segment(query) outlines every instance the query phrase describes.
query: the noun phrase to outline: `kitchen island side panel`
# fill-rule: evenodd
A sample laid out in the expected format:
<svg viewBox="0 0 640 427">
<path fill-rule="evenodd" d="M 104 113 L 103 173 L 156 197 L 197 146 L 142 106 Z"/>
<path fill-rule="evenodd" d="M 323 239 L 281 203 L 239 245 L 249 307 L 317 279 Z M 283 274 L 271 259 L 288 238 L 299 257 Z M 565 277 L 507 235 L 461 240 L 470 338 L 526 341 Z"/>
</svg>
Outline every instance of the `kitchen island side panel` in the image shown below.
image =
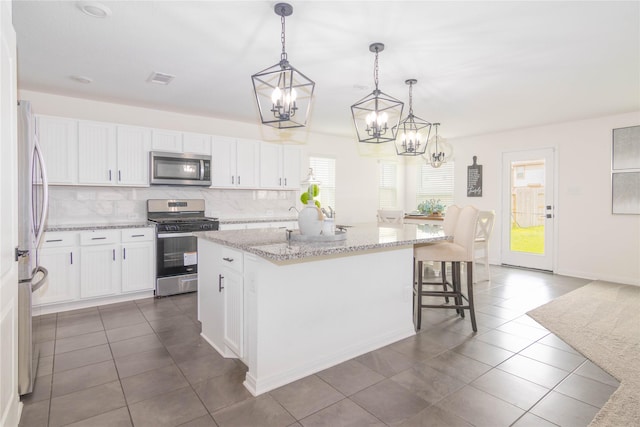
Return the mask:
<svg viewBox="0 0 640 427">
<path fill-rule="evenodd" d="M 245 358 L 248 368 L 245 385 L 253 395 L 258 395 L 368 352 L 415 334 L 412 311 L 413 246 L 402 246 L 379 251 L 358 253 L 327 259 L 310 259 L 297 263 L 278 265 L 252 254 L 245 253 L 244 277 L 245 307 Z"/>
</svg>

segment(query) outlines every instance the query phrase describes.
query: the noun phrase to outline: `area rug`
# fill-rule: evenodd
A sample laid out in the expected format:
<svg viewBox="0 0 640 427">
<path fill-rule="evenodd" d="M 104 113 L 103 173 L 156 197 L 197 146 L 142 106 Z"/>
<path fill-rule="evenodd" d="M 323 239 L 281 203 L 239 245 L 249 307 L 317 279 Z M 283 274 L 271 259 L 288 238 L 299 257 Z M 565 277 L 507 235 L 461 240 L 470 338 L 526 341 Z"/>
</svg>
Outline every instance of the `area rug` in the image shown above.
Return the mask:
<svg viewBox="0 0 640 427">
<path fill-rule="evenodd" d="M 622 383 L 591 422 L 590 427 L 616 427 L 640 425 L 640 287 L 600 281 L 595 281 L 529 312 L 530 316 Z"/>
</svg>

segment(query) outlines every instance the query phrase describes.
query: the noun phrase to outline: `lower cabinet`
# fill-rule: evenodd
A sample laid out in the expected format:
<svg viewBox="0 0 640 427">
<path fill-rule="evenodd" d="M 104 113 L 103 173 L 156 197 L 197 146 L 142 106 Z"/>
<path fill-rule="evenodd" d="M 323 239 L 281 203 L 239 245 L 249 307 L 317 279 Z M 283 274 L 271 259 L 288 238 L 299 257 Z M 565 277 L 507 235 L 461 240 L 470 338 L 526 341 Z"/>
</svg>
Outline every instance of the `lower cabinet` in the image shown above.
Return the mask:
<svg viewBox="0 0 640 427">
<path fill-rule="evenodd" d="M 47 306 L 54 313 L 57 305 L 59 309 L 68 309 L 81 302 L 84 307 L 91 305 L 89 301 L 96 300 L 95 305 L 104 303 L 104 299 L 110 297 L 118 297 L 122 299 L 124 294 L 129 293 L 154 290 L 155 284 L 155 258 L 154 229 L 151 227 L 82 231 L 46 232 L 39 254 L 40 264 L 49 271 L 48 282 L 34 294 L 34 306 Z"/>
<path fill-rule="evenodd" d="M 226 357 L 244 357 L 244 296 L 243 273 L 243 253 L 199 238 L 198 244 L 199 258 L 198 270 L 199 278 L 198 289 L 199 319 L 202 324 L 202 335 L 207 338 L 220 354 Z"/>
</svg>

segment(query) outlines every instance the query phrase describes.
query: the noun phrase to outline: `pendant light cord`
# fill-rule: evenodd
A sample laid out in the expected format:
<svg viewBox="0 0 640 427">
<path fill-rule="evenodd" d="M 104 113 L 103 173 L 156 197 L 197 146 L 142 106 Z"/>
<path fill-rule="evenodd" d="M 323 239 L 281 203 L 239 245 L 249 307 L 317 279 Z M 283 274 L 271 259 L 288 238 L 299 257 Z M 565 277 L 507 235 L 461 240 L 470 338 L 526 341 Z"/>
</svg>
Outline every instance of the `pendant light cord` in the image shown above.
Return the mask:
<svg viewBox="0 0 640 427">
<path fill-rule="evenodd" d="M 375 88 L 376 94 L 378 91 L 378 86 L 379 82 L 378 77 L 378 53 L 379 51 L 377 47 L 375 49 L 374 69 L 374 78 Z"/>
<path fill-rule="evenodd" d="M 412 90 L 413 84 L 411 81 L 409 84 L 409 117 L 412 117 L 413 115 L 412 102 Z"/>
</svg>

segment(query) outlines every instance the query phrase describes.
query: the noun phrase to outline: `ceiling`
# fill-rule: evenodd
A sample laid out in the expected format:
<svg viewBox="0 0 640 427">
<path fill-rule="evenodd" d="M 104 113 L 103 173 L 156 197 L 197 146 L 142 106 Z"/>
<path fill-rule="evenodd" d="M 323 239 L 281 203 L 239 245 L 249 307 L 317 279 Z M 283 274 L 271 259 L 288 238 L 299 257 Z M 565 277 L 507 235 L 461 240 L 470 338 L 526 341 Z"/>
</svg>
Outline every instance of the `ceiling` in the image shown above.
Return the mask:
<svg viewBox="0 0 640 427">
<path fill-rule="evenodd" d="M 368 45 L 379 41 L 387 45 L 379 57 L 380 90 L 408 103 L 408 77 L 419 80 L 413 91 L 414 114 L 431 122 L 441 122 L 440 134 L 453 138 L 640 110 L 640 1 L 463 2 L 409 1 L 292 1 L 293 15 L 286 19 L 286 50 L 291 64 L 317 83 L 308 130 L 315 132 L 355 137 L 349 106 L 373 91 L 373 55 Z M 275 1 L 102 1 L 113 12 L 109 18 L 93 18 L 81 12 L 76 1 L 13 1 L 13 20 L 17 35 L 19 88 L 253 123 L 260 120 L 252 92 L 251 75 L 277 63 L 280 58 L 280 17 L 273 12 Z M 177 76 L 167 87 L 146 82 L 153 70 Z M 90 84 L 79 83 L 70 76 L 87 76 L 93 80 Z"/>
</svg>

